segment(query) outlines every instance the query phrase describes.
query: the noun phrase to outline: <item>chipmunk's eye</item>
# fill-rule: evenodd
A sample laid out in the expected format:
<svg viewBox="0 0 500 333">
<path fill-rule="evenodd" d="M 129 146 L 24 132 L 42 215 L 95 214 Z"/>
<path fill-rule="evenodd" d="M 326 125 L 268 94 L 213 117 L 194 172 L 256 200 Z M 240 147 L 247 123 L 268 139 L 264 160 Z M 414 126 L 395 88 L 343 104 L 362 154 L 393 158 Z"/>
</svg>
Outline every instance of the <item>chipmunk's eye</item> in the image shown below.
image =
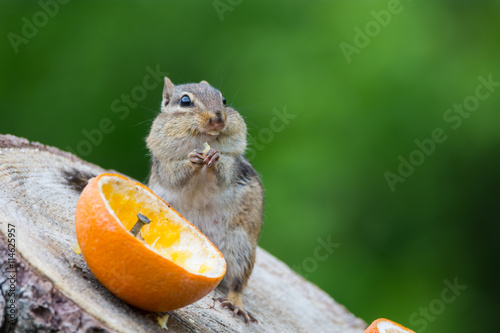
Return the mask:
<svg viewBox="0 0 500 333">
<path fill-rule="evenodd" d="M 187 95 L 183 95 L 180 102 L 180 105 L 184 107 L 186 106 L 190 106 L 191 104 L 191 100 L 189 96 Z"/>
<path fill-rule="evenodd" d="M 223 96 L 222 101 L 225 106 L 227 103 L 225 98 Z"/>
</svg>

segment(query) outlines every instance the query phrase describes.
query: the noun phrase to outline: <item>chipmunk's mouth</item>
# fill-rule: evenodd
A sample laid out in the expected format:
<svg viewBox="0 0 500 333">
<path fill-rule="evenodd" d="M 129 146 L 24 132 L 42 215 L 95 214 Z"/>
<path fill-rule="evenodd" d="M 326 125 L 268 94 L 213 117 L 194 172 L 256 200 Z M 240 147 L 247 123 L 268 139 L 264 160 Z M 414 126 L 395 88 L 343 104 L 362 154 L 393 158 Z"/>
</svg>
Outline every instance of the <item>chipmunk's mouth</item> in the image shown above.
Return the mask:
<svg viewBox="0 0 500 333">
<path fill-rule="evenodd" d="M 200 136 L 205 140 L 212 141 L 218 139 L 221 134 L 221 132 L 219 131 L 212 130 L 210 131 L 201 131 L 197 134 Z"/>
</svg>

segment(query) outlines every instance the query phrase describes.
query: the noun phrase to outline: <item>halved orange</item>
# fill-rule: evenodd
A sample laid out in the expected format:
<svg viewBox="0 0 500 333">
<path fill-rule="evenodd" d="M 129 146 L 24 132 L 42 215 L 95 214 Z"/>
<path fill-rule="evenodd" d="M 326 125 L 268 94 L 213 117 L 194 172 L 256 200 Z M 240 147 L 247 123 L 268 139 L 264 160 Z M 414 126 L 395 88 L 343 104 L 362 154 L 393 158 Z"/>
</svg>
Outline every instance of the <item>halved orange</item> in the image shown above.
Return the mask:
<svg viewBox="0 0 500 333">
<path fill-rule="evenodd" d="M 226 272 L 226 263 L 220 251 L 194 226 L 145 186 L 116 174 L 102 174 L 89 181 L 78 201 L 75 220 L 76 233 L 79 245 L 88 267 L 100 282 L 117 297 L 130 304 L 148 311 L 170 311 L 190 304 L 204 297 L 218 285 Z M 130 232 L 138 220 L 137 213 L 146 216 L 151 222 L 141 229 L 142 240 L 133 236 Z"/>
<path fill-rule="evenodd" d="M 364 333 L 415 333 L 415 332 L 397 323 L 387 319 L 383 318 L 379 318 L 373 322 L 372 323 L 365 331 Z"/>
</svg>

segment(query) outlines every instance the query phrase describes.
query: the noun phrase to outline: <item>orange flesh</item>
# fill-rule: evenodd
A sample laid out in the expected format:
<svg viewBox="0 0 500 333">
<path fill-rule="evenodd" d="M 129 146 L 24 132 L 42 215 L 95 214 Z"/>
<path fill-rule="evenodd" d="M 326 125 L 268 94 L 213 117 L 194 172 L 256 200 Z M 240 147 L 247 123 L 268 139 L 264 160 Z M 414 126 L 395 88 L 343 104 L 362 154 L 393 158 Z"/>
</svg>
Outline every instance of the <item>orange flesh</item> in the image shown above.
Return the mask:
<svg viewBox="0 0 500 333">
<path fill-rule="evenodd" d="M 139 213 L 147 217 L 151 222 L 145 225 L 141 230 L 141 235 L 146 243 L 159 254 L 191 272 L 201 274 L 209 272 L 216 269 L 217 257 L 215 253 L 210 253 L 199 239 L 194 238 L 186 225 L 179 221 L 177 216 L 173 216 L 173 214 L 154 202 L 148 202 L 150 198 L 145 198 L 139 188 L 135 187 L 127 186 L 128 184 L 113 181 L 111 182 L 103 182 L 101 189 L 102 193 L 121 224 L 129 231 L 133 228 L 138 219 L 137 214 Z"/>
</svg>

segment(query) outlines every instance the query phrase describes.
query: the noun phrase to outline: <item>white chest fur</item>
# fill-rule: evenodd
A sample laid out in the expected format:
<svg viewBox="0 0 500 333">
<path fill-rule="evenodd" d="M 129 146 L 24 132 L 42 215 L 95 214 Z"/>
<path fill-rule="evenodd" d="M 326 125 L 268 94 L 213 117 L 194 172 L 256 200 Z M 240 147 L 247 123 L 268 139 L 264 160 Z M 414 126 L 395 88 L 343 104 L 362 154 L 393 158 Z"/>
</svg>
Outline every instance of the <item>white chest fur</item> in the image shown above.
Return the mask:
<svg viewBox="0 0 500 333">
<path fill-rule="evenodd" d="M 222 251 L 225 246 L 225 236 L 227 233 L 228 223 L 232 217 L 231 206 L 234 207 L 234 192 L 230 189 L 222 190 L 216 186 L 213 180 L 208 179 L 206 167 L 203 167 L 199 174 L 195 175 L 185 186 L 180 189 L 176 190 L 167 189 L 159 185 L 151 186 L 153 191 L 198 228 Z"/>
</svg>

